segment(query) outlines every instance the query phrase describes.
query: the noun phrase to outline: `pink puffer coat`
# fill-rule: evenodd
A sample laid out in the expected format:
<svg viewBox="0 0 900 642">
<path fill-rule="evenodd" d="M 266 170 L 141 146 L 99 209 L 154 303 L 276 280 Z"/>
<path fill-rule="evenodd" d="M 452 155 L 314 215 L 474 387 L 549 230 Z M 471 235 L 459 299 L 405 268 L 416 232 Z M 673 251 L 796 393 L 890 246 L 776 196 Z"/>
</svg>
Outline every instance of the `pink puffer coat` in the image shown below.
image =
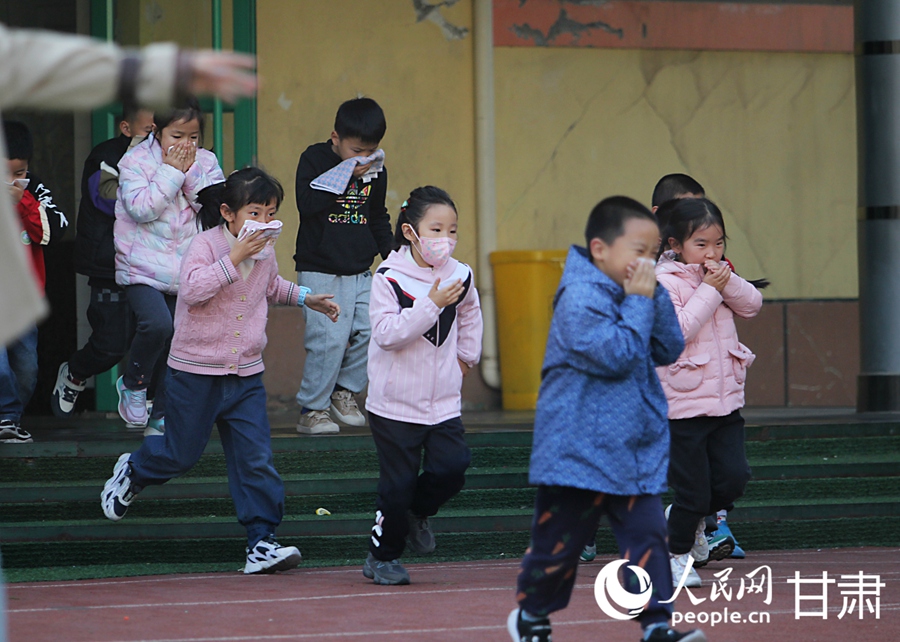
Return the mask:
<svg viewBox="0 0 900 642">
<path fill-rule="evenodd" d="M 746 371 L 755 358 L 754 354 L 738 340 L 734 319 L 735 314 L 743 318 L 752 318 L 761 310 L 762 296 L 755 286 L 733 273 L 721 294 L 714 287 L 702 282 L 703 270 L 701 265 L 686 265 L 675 260 L 673 252 L 665 252 L 656 266 L 657 279 L 669 292 L 685 338 L 686 348 L 674 364 L 656 368 L 669 404 L 668 418 L 673 419 L 691 418 L 701 416 L 724 416 L 744 406 L 744 387 Z"/>
<path fill-rule="evenodd" d="M 185 173 L 163 162 L 160 145 L 151 135 L 148 139 L 130 150 L 119 163 L 119 185 L 115 209 L 114 240 L 116 251 L 116 282 L 122 286 L 141 284 L 150 286 L 167 294 L 178 294 L 181 261 L 192 239 L 199 231 L 196 217 L 201 207 L 196 201 L 198 192 L 208 186 L 225 180 L 214 154 L 202 148 L 197 150 L 196 162 Z"/>
</svg>

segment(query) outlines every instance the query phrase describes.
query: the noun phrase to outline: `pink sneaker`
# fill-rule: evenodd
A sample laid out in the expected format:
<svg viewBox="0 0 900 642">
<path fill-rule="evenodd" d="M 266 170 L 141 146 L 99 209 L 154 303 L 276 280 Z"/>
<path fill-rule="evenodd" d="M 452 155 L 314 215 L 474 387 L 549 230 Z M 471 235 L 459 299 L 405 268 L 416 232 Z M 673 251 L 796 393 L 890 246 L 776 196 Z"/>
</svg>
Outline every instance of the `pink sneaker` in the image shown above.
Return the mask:
<svg viewBox="0 0 900 642">
<path fill-rule="evenodd" d="M 129 427 L 146 427 L 148 423 L 147 400 L 147 393 L 146 389 L 140 390 L 130 390 L 124 386 L 123 377 L 120 376 L 116 383 L 116 387 L 118 394 L 118 411 L 120 415 Z"/>
</svg>

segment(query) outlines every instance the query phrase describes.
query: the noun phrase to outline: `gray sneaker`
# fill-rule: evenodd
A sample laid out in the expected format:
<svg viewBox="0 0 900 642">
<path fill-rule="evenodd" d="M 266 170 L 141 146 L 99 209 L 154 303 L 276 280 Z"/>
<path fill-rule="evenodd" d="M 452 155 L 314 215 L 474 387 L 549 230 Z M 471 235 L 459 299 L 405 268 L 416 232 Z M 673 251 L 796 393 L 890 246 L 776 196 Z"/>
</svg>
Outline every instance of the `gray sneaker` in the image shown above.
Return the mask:
<svg viewBox="0 0 900 642">
<path fill-rule="evenodd" d="M 301 415 L 296 427 L 298 433 L 311 435 L 334 434 L 339 433 L 339 426 L 331 418 L 328 411 L 322 411 L 313 410 Z"/>
<path fill-rule="evenodd" d="M 333 418 L 342 423 L 349 426 L 366 426 L 366 418 L 359 408 L 358 405 L 351 392 L 347 390 L 336 391 L 331 394 L 331 414 Z"/>
<path fill-rule="evenodd" d="M 383 561 L 375 559 L 371 553 L 369 553 L 363 567 L 363 574 L 366 578 L 371 579 L 377 584 L 384 585 L 406 585 L 410 583 L 409 575 L 405 568 L 396 559 L 391 561 Z"/>
<path fill-rule="evenodd" d="M 410 550 L 419 554 L 431 554 L 435 549 L 435 538 L 427 517 L 419 517 L 410 512 L 408 514 L 409 529 L 407 537 L 407 544 Z"/>
</svg>

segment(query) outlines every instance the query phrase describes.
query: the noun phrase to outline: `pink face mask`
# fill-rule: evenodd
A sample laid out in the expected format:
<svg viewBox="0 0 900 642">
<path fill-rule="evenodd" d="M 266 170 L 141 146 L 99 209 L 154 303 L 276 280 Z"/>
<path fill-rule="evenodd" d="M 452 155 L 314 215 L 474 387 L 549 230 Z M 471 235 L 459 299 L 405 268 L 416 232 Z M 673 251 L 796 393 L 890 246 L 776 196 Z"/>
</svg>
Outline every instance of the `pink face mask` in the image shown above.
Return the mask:
<svg viewBox="0 0 900 642">
<path fill-rule="evenodd" d="M 419 247 L 416 249 L 424 261 L 433 267 L 438 268 L 443 266 L 447 263 L 453 252 L 457 241 L 448 237 L 432 238 L 427 237 L 421 238 L 417 235 L 414 229 L 410 226 L 413 234 L 419 242 Z"/>
</svg>

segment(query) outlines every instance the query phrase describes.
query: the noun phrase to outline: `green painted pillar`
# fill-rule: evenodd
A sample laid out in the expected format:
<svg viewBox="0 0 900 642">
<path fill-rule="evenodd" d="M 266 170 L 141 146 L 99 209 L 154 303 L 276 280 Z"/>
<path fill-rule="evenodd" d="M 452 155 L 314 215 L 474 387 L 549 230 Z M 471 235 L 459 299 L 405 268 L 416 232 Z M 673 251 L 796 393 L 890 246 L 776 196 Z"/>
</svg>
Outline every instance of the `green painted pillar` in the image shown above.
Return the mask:
<svg viewBox="0 0 900 642">
<path fill-rule="evenodd" d="M 234 107 L 234 151 L 235 167 L 239 168 L 257 164 L 257 108 L 256 99 L 240 99 Z M 233 45 L 235 51 L 256 54 L 256 0 L 233 0 Z"/>
<path fill-rule="evenodd" d="M 113 38 L 114 10 L 114 0 L 91 0 L 91 35 L 96 38 L 112 42 Z M 95 376 L 95 409 L 104 412 L 116 411 L 118 403 L 118 397 L 115 387 L 115 383 L 119 375 L 119 370 L 117 366 L 106 372 Z M 92 145 L 96 145 L 115 136 L 115 121 L 118 107 L 113 105 L 92 112 Z"/>
</svg>

